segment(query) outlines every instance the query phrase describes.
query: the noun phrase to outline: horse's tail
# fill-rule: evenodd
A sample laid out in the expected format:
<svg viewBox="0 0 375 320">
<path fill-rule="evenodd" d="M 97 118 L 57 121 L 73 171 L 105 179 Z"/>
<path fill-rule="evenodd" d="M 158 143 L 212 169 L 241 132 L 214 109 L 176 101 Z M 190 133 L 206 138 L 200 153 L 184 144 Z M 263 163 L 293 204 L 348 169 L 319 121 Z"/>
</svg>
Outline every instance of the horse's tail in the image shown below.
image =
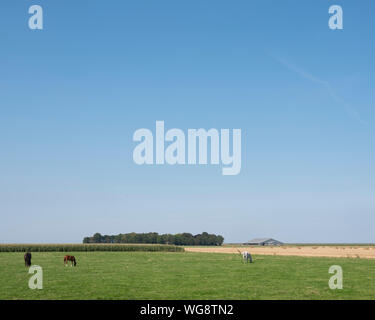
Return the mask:
<svg viewBox="0 0 375 320">
<path fill-rule="evenodd" d="M 73 258 L 74 266 L 76 266 L 76 261 L 75 257 Z"/>
</svg>

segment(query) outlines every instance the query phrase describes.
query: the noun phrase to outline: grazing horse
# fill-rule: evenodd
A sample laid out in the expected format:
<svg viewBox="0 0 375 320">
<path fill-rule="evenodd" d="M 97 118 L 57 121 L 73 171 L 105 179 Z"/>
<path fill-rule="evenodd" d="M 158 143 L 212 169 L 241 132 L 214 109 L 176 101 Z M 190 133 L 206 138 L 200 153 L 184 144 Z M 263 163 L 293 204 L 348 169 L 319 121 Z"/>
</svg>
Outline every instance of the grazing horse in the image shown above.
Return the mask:
<svg viewBox="0 0 375 320">
<path fill-rule="evenodd" d="M 68 261 L 72 262 L 71 263 L 71 266 L 73 266 L 73 263 L 75 267 L 76 265 L 76 260 L 74 256 L 66 255 L 64 258 L 64 266 L 68 266 Z"/>
<path fill-rule="evenodd" d="M 247 251 L 241 252 L 237 249 L 237 250 L 242 256 L 244 262 L 248 263 L 248 262 L 252 263 L 253 262 L 251 254 L 248 252 Z"/>
<path fill-rule="evenodd" d="M 31 265 L 31 260 L 32 256 L 31 253 L 27 252 L 26 252 L 24 256 L 25 265 L 26 267 L 30 267 Z"/>
</svg>

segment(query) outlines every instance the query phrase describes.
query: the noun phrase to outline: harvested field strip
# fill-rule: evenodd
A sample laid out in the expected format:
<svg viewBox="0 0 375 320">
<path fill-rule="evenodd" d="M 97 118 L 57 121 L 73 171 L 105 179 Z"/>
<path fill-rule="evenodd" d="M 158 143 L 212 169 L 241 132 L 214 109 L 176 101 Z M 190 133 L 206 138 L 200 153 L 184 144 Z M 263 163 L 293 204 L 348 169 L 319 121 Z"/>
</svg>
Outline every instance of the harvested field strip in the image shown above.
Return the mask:
<svg viewBox="0 0 375 320">
<path fill-rule="evenodd" d="M 294 247 L 287 246 L 273 247 L 256 247 L 258 246 L 251 247 L 239 246 L 238 248 L 241 252 L 246 251 L 250 252 L 251 254 L 268 255 L 293 256 L 318 257 L 326 257 L 349 258 L 356 258 L 375 259 L 375 247 L 352 247 L 320 246 L 308 247 L 310 246 Z M 185 251 L 192 252 L 219 253 L 238 253 L 237 248 L 235 247 L 185 247 Z"/>
</svg>

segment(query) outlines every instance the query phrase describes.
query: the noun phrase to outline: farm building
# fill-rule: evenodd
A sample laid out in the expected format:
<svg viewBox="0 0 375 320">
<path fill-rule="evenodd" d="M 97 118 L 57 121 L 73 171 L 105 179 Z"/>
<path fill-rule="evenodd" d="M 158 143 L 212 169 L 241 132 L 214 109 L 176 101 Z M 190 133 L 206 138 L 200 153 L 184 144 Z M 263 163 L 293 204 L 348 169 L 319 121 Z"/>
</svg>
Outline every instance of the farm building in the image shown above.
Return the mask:
<svg viewBox="0 0 375 320">
<path fill-rule="evenodd" d="M 247 245 L 257 245 L 261 246 L 272 245 L 283 245 L 283 243 L 277 240 L 270 238 L 256 238 L 251 240 L 244 244 Z"/>
</svg>

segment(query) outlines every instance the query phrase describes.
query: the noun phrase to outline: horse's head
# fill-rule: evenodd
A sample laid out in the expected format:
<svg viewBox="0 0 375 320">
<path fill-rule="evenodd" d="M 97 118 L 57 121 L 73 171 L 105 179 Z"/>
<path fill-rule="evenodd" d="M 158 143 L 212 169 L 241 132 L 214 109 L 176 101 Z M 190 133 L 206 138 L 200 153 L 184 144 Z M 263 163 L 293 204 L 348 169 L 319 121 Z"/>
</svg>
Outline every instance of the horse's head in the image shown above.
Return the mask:
<svg viewBox="0 0 375 320">
<path fill-rule="evenodd" d="M 76 266 L 76 259 L 74 257 L 73 260 L 74 266 Z"/>
</svg>

